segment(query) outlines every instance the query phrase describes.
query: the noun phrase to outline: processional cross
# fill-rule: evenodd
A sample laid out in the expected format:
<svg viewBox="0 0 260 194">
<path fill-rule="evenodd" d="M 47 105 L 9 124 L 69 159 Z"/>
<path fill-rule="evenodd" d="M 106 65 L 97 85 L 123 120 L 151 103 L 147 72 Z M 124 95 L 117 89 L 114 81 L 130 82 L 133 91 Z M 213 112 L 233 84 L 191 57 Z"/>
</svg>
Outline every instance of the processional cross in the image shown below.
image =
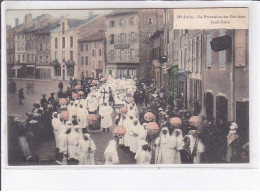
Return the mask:
<svg viewBox="0 0 260 194">
<path fill-rule="evenodd" d="M 103 104 L 105 100 L 105 94 L 107 93 L 105 89 L 105 87 L 103 92 L 99 92 L 104 94 L 103 99 Z"/>
</svg>

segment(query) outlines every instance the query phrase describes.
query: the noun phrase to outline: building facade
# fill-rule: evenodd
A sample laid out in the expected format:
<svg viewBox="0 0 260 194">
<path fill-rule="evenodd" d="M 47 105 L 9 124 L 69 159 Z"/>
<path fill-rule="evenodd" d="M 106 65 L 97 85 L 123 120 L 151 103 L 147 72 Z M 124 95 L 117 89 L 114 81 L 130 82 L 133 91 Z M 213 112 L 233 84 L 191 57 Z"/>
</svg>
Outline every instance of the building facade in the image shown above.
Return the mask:
<svg viewBox="0 0 260 194">
<path fill-rule="evenodd" d="M 78 42 L 79 50 L 79 64 L 81 72 L 81 76 L 84 77 L 98 78 L 102 76 L 104 71 L 105 53 L 104 44 L 105 46 L 105 40 L 104 33 L 100 32 L 100 34 L 94 34 L 87 37 L 79 40 Z"/>
<path fill-rule="evenodd" d="M 162 80 L 162 60 L 162 56 L 164 56 L 164 33 L 163 29 L 157 31 L 150 37 L 150 41 L 151 41 L 153 46 L 150 49 L 152 60 L 152 64 L 153 64 L 152 68 L 153 72 L 154 83 L 157 88 L 159 88 L 163 87 Z"/>
<path fill-rule="evenodd" d="M 89 23 L 93 21 L 99 17 L 98 15 L 92 15 L 85 20 L 68 19 L 64 18 L 60 19 L 60 25 L 57 29 L 51 30 L 51 63 L 52 69 L 51 74 L 51 78 L 55 80 L 68 80 L 71 78 L 81 78 L 81 67 L 79 63 L 79 59 L 78 54 L 79 54 L 78 47 L 78 41 L 83 34 L 84 34 L 83 29 L 86 29 Z M 84 32 L 88 34 L 88 31 Z"/>
<path fill-rule="evenodd" d="M 203 82 L 202 86 L 203 90 L 203 104 L 206 116 L 211 119 L 214 119 L 218 123 L 233 121 L 237 122 L 239 127 L 239 131 L 241 138 L 241 142 L 246 143 L 249 139 L 249 74 L 248 51 L 248 30 L 235 30 L 221 29 L 219 30 L 204 30 L 203 46 L 204 50 L 203 55 L 203 66 L 202 68 Z M 219 49 L 217 52 L 212 49 L 216 41 L 226 39 L 231 43 L 225 45 L 224 43 L 225 48 Z"/>
<path fill-rule="evenodd" d="M 138 77 L 142 78 L 153 74 L 153 71 L 147 69 L 151 69 L 152 63 L 150 49 L 147 49 L 152 46 L 149 38 L 152 34 L 158 30 L 158 23 L 159 17 L 154 13 L 159 14 L 157 10 L 125 10 L 123 11 L 117 10 L 110 14 L 106 16 L 106 28 L 105 32 L 106 40 L 106 52 L 107 57 L 106 68 L 106 74 L 115 77 Z"/>
<path fill-rule="evenodd" d="M 48 25 L 49 25 L 55 21 L 55 19 L 51 16 L 47 14 L 44 14 L 34 19 L 32 19 L 32 15 L 30 14 L 26 14 L 25 17 L 25 22 L 19 28 L 15 26 L 15 65 L 13 68 L 14 71 L 13 74 L 16 77 L 21 77 L 36 78 L 36 71 L 37 59 L 36 54 L 38 49 L 37 48 L 37 37 L 38 37 L 37 33 L 39 29 L 43 28 Z"/>
</svg>

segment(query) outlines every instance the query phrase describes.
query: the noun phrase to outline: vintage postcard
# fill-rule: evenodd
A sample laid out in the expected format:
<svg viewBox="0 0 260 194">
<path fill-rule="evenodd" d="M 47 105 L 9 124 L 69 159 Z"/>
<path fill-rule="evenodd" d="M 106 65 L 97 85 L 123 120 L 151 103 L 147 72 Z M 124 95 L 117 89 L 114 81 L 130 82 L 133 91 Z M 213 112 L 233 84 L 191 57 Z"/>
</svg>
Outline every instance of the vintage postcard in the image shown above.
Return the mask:
<svg viewBox="0 0 260 194">
<path fill-rule="evenodd" d="M 85 167 L 100 166 L 163 166 L 172 167 L 185 165 L 194 166 L 201 164 L 218 165 L 233 164 L 249 164 L 251 160 L 250 156 L 249 99 L 249 15 L 248 8 L 238 8 L 118 8 L 96 9 L 6 9 L 5 14 L 5 51 L 6 83 L 7 107 L 5 136 L 6 134 L 7 151 L 6 156 L 7 166 L 65 166 L 69 165 Z"/>
</svg>

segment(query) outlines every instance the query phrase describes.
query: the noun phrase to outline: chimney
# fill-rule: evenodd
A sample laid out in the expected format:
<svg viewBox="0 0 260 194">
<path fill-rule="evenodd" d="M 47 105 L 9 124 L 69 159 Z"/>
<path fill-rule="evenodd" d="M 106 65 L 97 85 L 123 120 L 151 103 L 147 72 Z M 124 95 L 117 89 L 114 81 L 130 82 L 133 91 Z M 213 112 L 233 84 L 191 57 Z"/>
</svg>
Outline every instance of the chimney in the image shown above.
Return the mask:
<svg viewBox="0 0 260 194">
<path fill-rule="evenodd" d="M 17 17 L 15 20 L 15 26 L 16 28 L 19 24 L 19 19 Z"/>
<path fill-rule="evenodd" d="M 33 14 L 26 14 L 25 17 L 25 27 L 28 28 L 32 27 L 33 26 L 32 15 Z"/>
<path fill-rule="evenodd" d="M 93 11 L 89 11 L 89 17 L 93 16 Z"/>
</svg>

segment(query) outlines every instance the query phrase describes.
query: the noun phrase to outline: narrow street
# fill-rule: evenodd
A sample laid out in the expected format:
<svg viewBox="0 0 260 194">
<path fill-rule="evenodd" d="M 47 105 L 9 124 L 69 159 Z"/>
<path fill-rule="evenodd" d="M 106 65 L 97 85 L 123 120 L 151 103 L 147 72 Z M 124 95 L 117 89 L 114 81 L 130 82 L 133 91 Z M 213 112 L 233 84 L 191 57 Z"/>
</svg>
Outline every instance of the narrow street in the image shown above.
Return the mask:
<svg viewBox="0 0 260 194">
<path fill-rule="evenodd" d="M 19 118 L 26 119 L 26 113 L 31 111 L 34 103 L 42 98 L 41 94 L 47 94 L 47 98 L 49 97 L 51 92 L 57 92 L 59 81 L 39 81 L 37 80 L 33 81 L 34 85 L 34 90 L 33 94 L 29 93 L 27 95 L 26 84 L 30 81 L 22 80 L 15 80 L 17 89 L 17 91 L 22 87 L 26 90 L 24 91 L 25 99 L 23 102 L 23 105 L 19 105 L 19 101 L 18 94 L 8 94 L 8 114 L 14 114 L 19 115 Z M 95 156 L 96 164 L 104 164 L 104 152 L 107 145 L 110 140 L 114 138 L 112 132 L 115 127 L 114 124 L 110 131 L 111 132 L 91 132 L 91 136 L 94 141 L 96 145 L 96 149 Z M 54 137 L 49 140 L 45 141 L 34 151 L 34 155 L 38 155 L 45 160 L 49 160 L 53 159 L 55 147 L 55 141 Z M 134 154 L 128 152 L 123 149 L 118 147 L 118 151 L 120 162 L 120 164 L 135 164 Z M 67 88 L 70 84 L 67 82 L 63 82 L 64 88 Z M 113 112 L 113 122 L 117 113 Z"/>
</svg>

